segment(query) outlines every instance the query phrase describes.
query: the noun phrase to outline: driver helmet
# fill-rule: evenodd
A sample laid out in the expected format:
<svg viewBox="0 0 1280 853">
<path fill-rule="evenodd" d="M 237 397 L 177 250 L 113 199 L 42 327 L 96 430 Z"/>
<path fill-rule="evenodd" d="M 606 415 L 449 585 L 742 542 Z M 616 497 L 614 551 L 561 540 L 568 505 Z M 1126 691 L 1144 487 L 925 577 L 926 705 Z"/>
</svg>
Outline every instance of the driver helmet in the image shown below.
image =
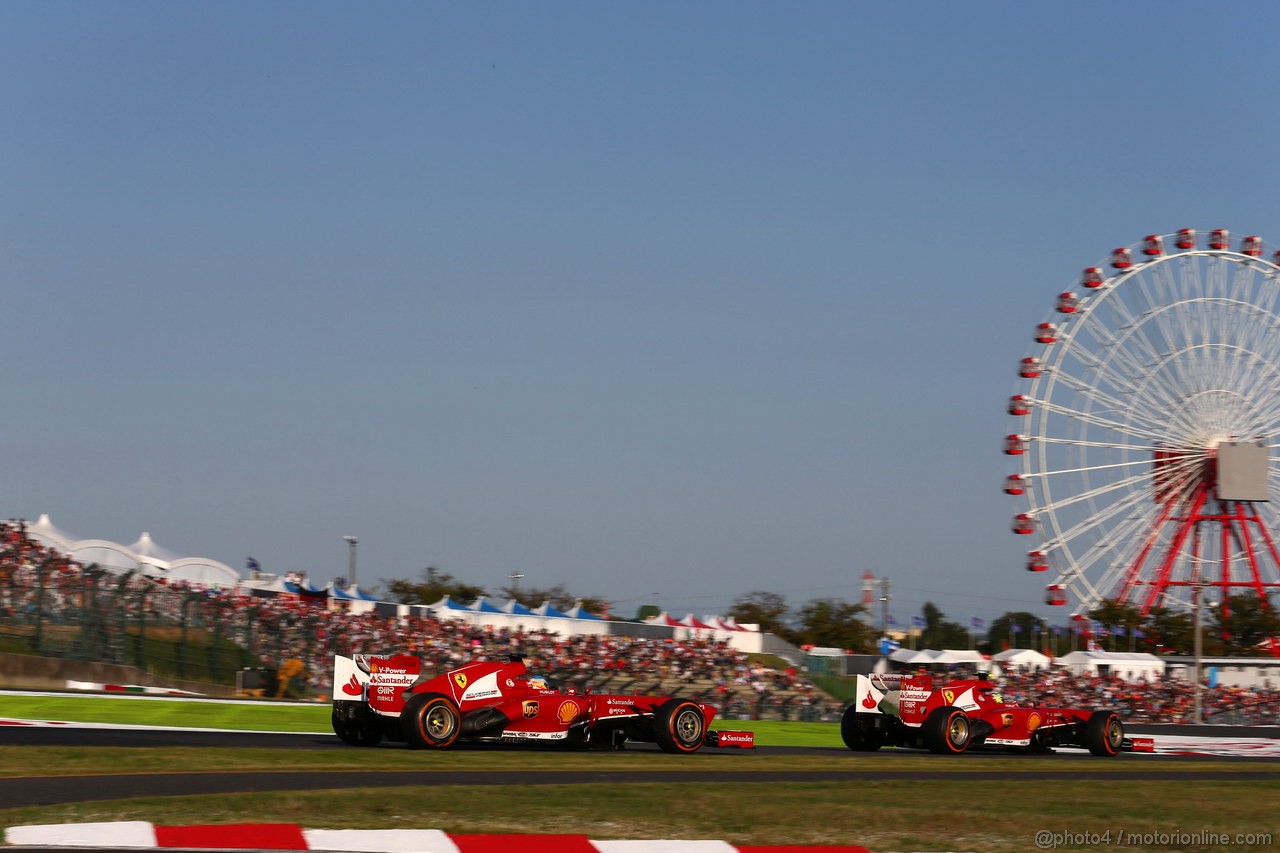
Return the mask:
<svg viewBox="0 0 1280 853">
<path fill-rule="evenodd" d="M 526 677 L 525 684 L 528 688 L 536 690 L 545 690 L 549 689 L 547 680 L 544 676 L 536 675 Z"/>
</svg>

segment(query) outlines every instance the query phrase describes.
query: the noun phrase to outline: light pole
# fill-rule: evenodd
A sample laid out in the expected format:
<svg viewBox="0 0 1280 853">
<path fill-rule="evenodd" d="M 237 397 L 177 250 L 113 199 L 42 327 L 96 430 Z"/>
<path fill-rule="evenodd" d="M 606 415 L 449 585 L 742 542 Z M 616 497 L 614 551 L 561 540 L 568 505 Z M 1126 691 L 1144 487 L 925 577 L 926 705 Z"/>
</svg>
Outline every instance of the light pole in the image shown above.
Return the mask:
<svg viewBox="0 0 1280 853">
<path fill-rule="evenodd" d="M 889 603 L 891 596 L 890 592 L 891 584 L 889 579 L 886 577 L 880 581 L 881 593 L 880 600 L 882 608 L 881 617 L 881 633 L 882 637 L 887 637 Z"/>
<path fill-rule="evenodd" d="M 349 545 L 349 560 L 348 583 L 351 586 L 355 586 L 357 581 L 356 573 L 357 569 L 357 548 L 358 540 L 356 536 L 348 535 L 342 537 Z"/>
<path fill-rule="evenodd" d="M 522 573 L 517 571 L 513 571 L 508 574 L 508 577 L 512 583 L 511 591 L 513 600 L 519 601 L 519 581 L 526 576 Z"/>
</svg>

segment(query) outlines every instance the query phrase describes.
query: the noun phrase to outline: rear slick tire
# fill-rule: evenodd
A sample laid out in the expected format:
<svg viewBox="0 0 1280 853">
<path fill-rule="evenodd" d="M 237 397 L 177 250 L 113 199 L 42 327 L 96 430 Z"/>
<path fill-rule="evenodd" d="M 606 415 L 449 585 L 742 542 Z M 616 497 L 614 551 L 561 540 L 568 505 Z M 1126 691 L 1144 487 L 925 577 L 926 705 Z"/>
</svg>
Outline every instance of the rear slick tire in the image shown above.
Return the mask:
<svg viewBox="0 0 1280 853">
<path fill-rule="evenodd" d="M 922 727 L 922 735 L 926 746 L 932 753 L 956 755 L 963 753 L 968 748 L 972 735 L 971 723 L 964 711 L 954 706 L 944 706 L 935 709 L 928 715 Z"/>
<path fill-rule="evenodd" d="M 342 704 L 356 706 L 352 708 L 339 707 L 335 702 L 331 715 L 331 722 L 334 732 L 343 742 L 355 747 L 372 747 L 381 742 L 383 736 L 379 720 L 361 703 L 345 702 Z"/>
<path fill-rule="evenodd" d="M 858 712 L 852 706 L 844 712 L 841 721 L 841 732 L 842 740 L 849 749 L 862 752 L 873 752 L 879 750 L 884 744 L 885 738 L 883 730 L 877 728 L 875 718 L 882 715 Z"/>
<path fill-rule="evenodd" d="M 451 746 L 458 738 L 460 731 L 460 713 L 456 704 L 446 695 L 434 693 L 413 694 L 403 709 L 400 720 L 402 733 L 406 742 L 413 748 L 429 748 L 442 749 Z"/>
</svg>

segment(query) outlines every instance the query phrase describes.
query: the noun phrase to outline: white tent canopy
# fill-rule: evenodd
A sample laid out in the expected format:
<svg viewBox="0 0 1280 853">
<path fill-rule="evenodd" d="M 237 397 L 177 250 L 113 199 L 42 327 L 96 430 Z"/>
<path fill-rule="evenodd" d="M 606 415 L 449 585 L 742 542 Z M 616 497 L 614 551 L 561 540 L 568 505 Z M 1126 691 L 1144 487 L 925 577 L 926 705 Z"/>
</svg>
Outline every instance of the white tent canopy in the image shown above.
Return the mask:
<svg viewBox="0 0 1280 853">
<path fill-rule="evenodd" d="M 157 544 L 148 532 L 143 532 L 135 542 L 129 545 L 102 539 L 80 539 L 59 529 L 46 513 L 40 515 L 36 523 L 26 525 L 27 533 L 44 544 L 84 565 L 96 564 L 101 568 L 119 574 L 138 572 L 155 579 L 180 581 L 211 586 L 234 586 L 240 583 L 240 575 L 236 570 L 217 560 L 201 557 L 187 557 Z"/>
<path fill-rule="evenodd" d="M 1127 681 L 1139 681 L 1159 679 L 1164 673 L 1165 661 L 1150 653 L 1130 652 L 1076 651 L 1055 659 L 1055 665 L 1066 667 L 1074 675 L 1110 675 L 1119 677 Z"/>
<path fill-rule="evenodd" d="M 957 650 L 945 649 L 934 652 L 934 662 L 941 664 L 967 664 L 982 665 L 989 662 L 988 657 L 975 650 Z"/>
<path fill-rule="evenodd" d="M 899 648 L 889 655 L 889 659 L 895 663 L 912 664 L 930 664 L 935 662 L 935 653 L 928 650 L 919 650 L 903 649 Z"/>
<path fill-rule="evenodd" d="M 1050 657 L 1031 649 L 1008 649 L 993 656 L 993 661 L 997 662 L 1003 670 L 1014 668 L 1032 671 L 1047 669 L 1050 663 Z"/>
</svg>

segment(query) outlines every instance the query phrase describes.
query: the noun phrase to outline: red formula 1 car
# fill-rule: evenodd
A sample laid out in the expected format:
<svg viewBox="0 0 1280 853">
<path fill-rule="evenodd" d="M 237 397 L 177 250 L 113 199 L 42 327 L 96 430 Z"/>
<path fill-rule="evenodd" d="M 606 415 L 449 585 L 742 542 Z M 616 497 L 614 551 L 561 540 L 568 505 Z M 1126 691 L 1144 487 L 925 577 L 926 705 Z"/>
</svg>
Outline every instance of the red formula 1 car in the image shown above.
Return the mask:
<svg viewBox="0 0 1280 853">
<path fill-rule="evenodd" d="M 409 655 L 386 656 L 358 655 L 352 658 L 335 655 L 332 721 L 334 731 L 346 744 L 371 747 L 384 740 L 403 741 L 416 748 L 447 748 L 461 741 L 563 744 L 619 748 L 628 740 L 654 742 L 666 753 L 696 753 L 703 745 L 753 747 L 751 732 L 714 732 L 707 730 L 716 712 L 711 706 L 679 698 L 581 693 L 553 689 L 544 677 L 529 674 L 518 655 L 505 662 L 474 662 L 430 678 L 421 673 L 419 658 Z"/>
<path fill-rule="evenodd" d="M 1149 739 L 1126 739 L 1120 718 L 1115 712 L 1102 710 L 1015 707 L 1004 703 L 996 685 L 985 678 L 941 681 L 928 676 L 860 675 L 856 677 L 856 700 L 842 716 L 841 731 L 844 742 L 853 751 L 874 751 L 885 745 L 926 749 L 939 754 L 958 754 L 977 747 L 1049 751 L 1058 746 L 1082 747 L 1099 756 L 1112 756 L 1123 750 L 1153 751 Z"/>
</svg>

